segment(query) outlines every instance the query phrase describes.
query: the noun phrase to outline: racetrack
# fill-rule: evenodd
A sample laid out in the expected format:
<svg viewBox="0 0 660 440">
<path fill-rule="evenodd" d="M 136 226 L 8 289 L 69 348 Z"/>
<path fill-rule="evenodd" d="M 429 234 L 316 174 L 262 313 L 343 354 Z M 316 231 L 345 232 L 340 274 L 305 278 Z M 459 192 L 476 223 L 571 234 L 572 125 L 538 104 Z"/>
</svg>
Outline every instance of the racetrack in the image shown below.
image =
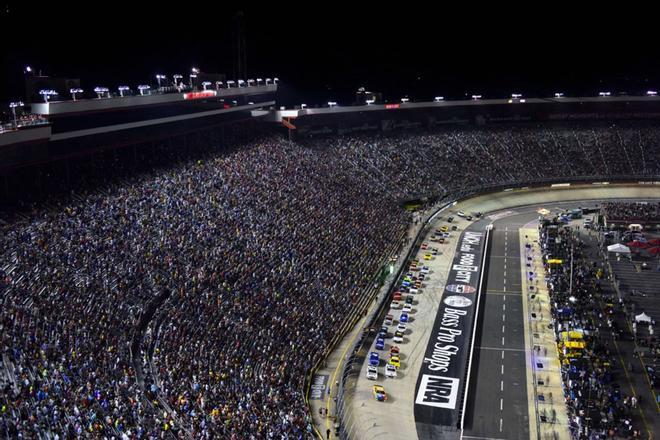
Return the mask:
<svg viewBox="0 0 660 440">
<path fill-rule="evenodd" d="M 525 227 L 536 228 L 537 210 L 542 207 L 554 212 L 571 207 L 595 206 L 602 200 L 633 199 L 647 200 L 660 198 L 660 187 L 656 185 L 616 185 L 598 186 L 584 185 L 579 187 L 552 189 L 528 189 L 479 196 L 460 202 L 443 215 L 438 224 L 446 224 L 443 220 L 461 210 L 468 213 L 480 211 L 485 213 L 484 219 L 470 223 L 466 230 L 483 231 L 488 224 L 494 224 L 489 255 L 485 289 L 481 298 L 479 322 L 475 344 L 474 364 L 467 403 L 464 438 L 513 439 L 537 438 L 537 432 L 529 417 L 536 419 L 534 411 L 534 399 L 528 395 L 529 372 L 526 367 L 526 354 L 533 348 L 525 345 L 525 316 L 522 291 L 519 229 Z M 374 400 L 367 388 L 354 394 L 353 410 L 355 423 L 362 426 L 351 431 L 360 434 L 359 438 L 419 438 L 412 416 L 415 388 L 412 376 L 417 374 L 420 355 L 429 340 L 438 305 L 442 299 L 445 280 L 438 280 L 438 275 L 447 277 L 447 267 L 444 262 L 432 275 L 433 288 L 425 291 L 422 304 L 416 303 L 417 312 L 410 331 L 424 336 L 421 340 L 407 340 L 409 359 L 402 379 L 393 389 L 392 402 L 375 406 L 368 402 Z M 404 400 L 411 409 L 402 411 L 400 405 Z M 367 385 L 365 380 L 362 368 L 359 381 Z M 451 246 L 457 247 L 456 241 L 452 239 Z M 404 382 L 408 390 L 400 389 Z"/>
</svg>

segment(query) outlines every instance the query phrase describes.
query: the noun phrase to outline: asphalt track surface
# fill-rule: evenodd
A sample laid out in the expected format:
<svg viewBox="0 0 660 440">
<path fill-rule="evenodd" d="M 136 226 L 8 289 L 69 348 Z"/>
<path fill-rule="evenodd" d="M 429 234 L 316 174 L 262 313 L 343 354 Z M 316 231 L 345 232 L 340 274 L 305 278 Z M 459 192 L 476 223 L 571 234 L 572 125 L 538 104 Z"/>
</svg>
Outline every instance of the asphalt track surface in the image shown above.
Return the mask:
<svg viewBox="0 0 660 440">
<path fill-rule="evenodd" d="M 521 280 L 520 246 L 518 228 L 539 217 L 535 208 L 520 214 L 514 214 L 493 222 L 492 239 L 490 248 L 486 289 L 483 293 L 473 362 L 477 365 L 472 383 L 467 410 L 464 438 L 520 439 L 530 439 L 529 426 L 528 401 L 526 385 L 526 365 Z M 492 221 L 487 217 L 469 228 L 482 229 Z"/>
</svg>

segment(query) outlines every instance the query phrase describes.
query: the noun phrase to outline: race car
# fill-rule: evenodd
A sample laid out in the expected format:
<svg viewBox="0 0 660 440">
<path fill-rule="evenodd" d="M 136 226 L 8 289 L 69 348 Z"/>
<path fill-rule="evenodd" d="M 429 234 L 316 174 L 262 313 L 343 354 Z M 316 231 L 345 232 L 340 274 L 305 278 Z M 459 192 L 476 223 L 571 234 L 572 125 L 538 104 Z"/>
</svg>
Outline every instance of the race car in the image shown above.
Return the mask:
<svg viewBox="0 0 660 440">
<path fill-rule="evenodd" d="M 423 266 L 420 271 L 421 271 L 421 273 L 426 275 L 427 274 L 428 274 L 430 270 L 428 266 Z"/>
<path fill-rule="evenodd" d="M 401 292 L 399 291 L 395 291 L 393 294 L 393 300 L 396 301 L 400 301 L 401 299 Z"/>
<path fill-rule="evenodd" d="M 402 343 L 403 341 L 403 333 L 398 331 L 396 331 L 394 335 L 393 340 L 396 343 Z"/>
<path fill-rule="evenodd" d="M 404 323 L 400 323 L 399 325 L 398 323 L 397 330 L 398 332 L 405 333 L 406 329 L 407 329 L 407 325 Z"/>
<path fill-rule="evenodd" d="M 389 361 L 389 364 L 395 366 L 393 367 L 399 368 L 400 366 L 400 360 L 399 356 L 392 356 Z"/>
<path fill-rule="evenodd" d="M 376 352 L 371 352 L 370 355 L 369 361 L 369 365 L 372 366 L 377 367 L 379 364 L 379 354 Z"/>
<path fill-rule="evenodd" d="M 373 386 L 373 390 L 374 398 L 378 401 L 386 401 L 387 399 L 387 395 L 383 386 L 379 385 L 375 385 Z"/>
<path fill-rule="evenodd" d="M 412 305 L 414 301 L 414 297 L 412 295 L 408 295 L 405 300 L 405 304 L 409 304 Z"/>
<path fill-rule="evenodd" d="M 384 338 L 380 337 L 376 339 L 375 348 L 378 350 L 383 350 L 384 348 L 385 342 Z"/>
<path fill-rule="evenodd" d="M 409 318 L 408 314 L 404 312 L 402 312 L 399 319 L 399 322 L 406 323 L 408 322 Z"/>
<path fill-rule="evenodd" d="M 388 333 L 388 329 L 386 326 L 382 326 L 378 334 L 378 337 L 385 338 L 387 337 Z"/>
<path fill-rule="evenodd" d="M 401 354 L 400 353 L 400 348 L 397 346 L 392 346 L 389 351 L 390 357 Z"/>
<path fill-rule="evenodd" d="M 368 366 L 366 375 L 367 379 L 373 380 L 377 380 L 378 378 L 378 371 L 377 367 L 372 366 Z"/>
<path fill-rule="evenodd" d="M 393 324 L 393 315 L 389 314 L 385 317 L 384 325 L 389 326 Z"/>
<path fill-rule="evenodd" d="M 447 233 L 449 230 L 448 226 L 445 225 L 440 228 L 440 232 L 443 233 Z"/>
<path fill-rule="evenodd" d="M 466 214 L 462 211 L 458 211 L 457 214 L 460 217 L 466 217 Z"/>
<path fill-rule="evenodd" d="M 428 261 L 432 259 L 432 254 L 425 254 L 423 258 L 424 258 L 424 260 Z"/>
<path fill-rule="evenodd" d="M 412 310 L 412 305 L 410 304 L 405 304 L 403 308 L 403 311 L 406 312 L 411 312 Z"/>
<path fill-rule="evenodd" d="M 386 377 L 391 378 L 396 378 L 397 376 L 397 370 L 395 366 L 390 364 L 387 364 L 385 368 L 385 373 Z"/>
<path fill-rule="evenodd" d="M 391 310 L 392 309 L 396 310 L 401 308 L 401 304 L 399 300 L 395 301 L 392 301 L 390 308 L 391 306 Z"/>
</svg>

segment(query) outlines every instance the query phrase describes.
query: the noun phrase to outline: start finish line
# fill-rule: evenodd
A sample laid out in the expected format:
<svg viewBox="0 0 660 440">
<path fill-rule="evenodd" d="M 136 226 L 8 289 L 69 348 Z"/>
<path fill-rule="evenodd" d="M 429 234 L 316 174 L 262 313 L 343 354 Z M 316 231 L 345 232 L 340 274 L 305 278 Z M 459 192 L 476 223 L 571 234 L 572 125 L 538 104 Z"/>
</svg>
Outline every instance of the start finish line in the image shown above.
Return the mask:
<svg viewBox="0 0 660 440">
<path fill-rule="evenodd" d="M 470 359 L 474 326 L 481 289 L 481 282 L 489 235 L 489 231 L 465 231 L 461 236 L 458 249 L 454 257 L 439 309 L 433 327 L 415 389 L 415 398 L 414 413 L 418 436 L 420 440 L 452 437 L 458 433 L 461 421 L 461 396 L 467 382 L 468 363 Z"/>
</svg>

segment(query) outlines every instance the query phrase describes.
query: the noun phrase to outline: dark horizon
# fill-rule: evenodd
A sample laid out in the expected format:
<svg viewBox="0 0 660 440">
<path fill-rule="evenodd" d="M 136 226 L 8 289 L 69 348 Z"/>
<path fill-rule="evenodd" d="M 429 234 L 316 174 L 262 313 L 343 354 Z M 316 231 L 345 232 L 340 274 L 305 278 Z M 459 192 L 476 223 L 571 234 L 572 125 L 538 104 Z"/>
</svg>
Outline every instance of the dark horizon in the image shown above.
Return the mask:
<svg viewBox="0 0 660 440">
<path fill-rule="evenodd" d="M 0 74 L 0 103 L 24 97 L 23 69 L 26 64 L 47 75 L 79 78 L 87 91 L 97 85 L 115 87 L 120 84 L 155 83 L 154 74 L 188 73 L 193 65 L 206 72 L 232 74 L 231 18 L 239 9 L 245 12 L 248 77 L 278 76 L 285 87 L 284 103 L 289 105 L 303 102 L 312 105 L 334 100 L 350 105 L 358 86 L 382 93 L 384 98 L 394 102 L 403 96 L 429 100 L 439 95 L 454 99 L 475 93 L 490 97 L 508 97 L 512 92 L 530 96 L 548 96 L 559 90 L 569 95 L 596 95 L 600 90 L 638 94 L 660 87 L 660 51 L 656 46 L 652 26 L 641 21 L 636 28 L 614 23 L 612 16 L 569 16 L 565 12 L 539 13 L 524 18 L 501 11 L 484 19 L 472 18 L 469 12 L 412 8 L 403 12 L 389 8 L 351 7 L 320 11 L 308 6 L 269 6 L 240 8 L 215 6 L 200 7 L 125 5 L 102 6 L 40 5 L 38 15 L 31 4 L 20 3 L 4 5 L 0 17 L 4 44 Z"/>
</svg>

